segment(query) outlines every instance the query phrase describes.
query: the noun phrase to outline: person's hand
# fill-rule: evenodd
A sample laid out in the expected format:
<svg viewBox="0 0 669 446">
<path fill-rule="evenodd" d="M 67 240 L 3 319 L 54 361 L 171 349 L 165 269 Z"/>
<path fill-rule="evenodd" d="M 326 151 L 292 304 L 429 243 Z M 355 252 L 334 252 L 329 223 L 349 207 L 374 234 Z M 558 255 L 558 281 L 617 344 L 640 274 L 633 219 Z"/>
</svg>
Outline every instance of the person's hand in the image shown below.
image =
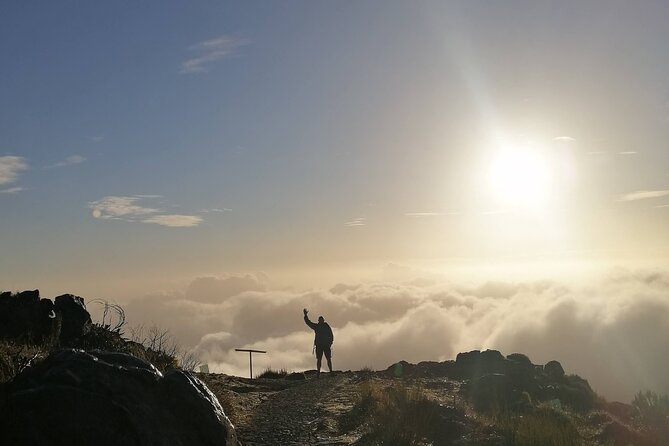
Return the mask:
<svg viewBox="0 0 669 446">
<path fill-rule="evenodd" d="M 305 317 L 307 315 L 308 311 L 305 307 L 303 310 Z"/>
</svg>

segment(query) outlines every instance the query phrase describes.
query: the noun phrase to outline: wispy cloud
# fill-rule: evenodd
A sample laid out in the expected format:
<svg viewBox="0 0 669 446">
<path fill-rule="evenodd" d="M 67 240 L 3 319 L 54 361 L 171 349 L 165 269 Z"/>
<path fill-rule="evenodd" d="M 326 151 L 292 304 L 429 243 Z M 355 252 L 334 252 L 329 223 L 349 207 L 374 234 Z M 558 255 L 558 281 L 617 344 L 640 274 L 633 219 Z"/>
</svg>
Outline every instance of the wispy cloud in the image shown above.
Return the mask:
<svg viewBox="0 0 669 446">
<path fill-rule="evenodd" d="M 200 216 L 193 215 L 171 214 L 164 213 L 161 209 L 154 207 L 149 207 L 142 204 L 142 200 L 149 198 L 159 198 L 160 196 L 150 195 L 152 196 L 133 195 L 135 196 L 108 196 L 96 201 L 89 202 L 88 206 L 92 211 L 92 216 L 97 219 L 104 219 L 121 220 L 131 222 L 151 223 L 171 227 L 190 227 L 197 226 L 203 221 Z"/>
<path fill-rule="evenodd" d="M 568 136 L 558 136 L 553 138 L 554 141 L 568 142 L 572 142 L 576 141 L 576 139 L 572 137 Z"/>
<path fill-rule="evenodd" d="M 92 141 L 96 143 L 102 142 L 104 140 L 104 136 L 92 136 L 90 137 L 91 141 Z"/>
<path fill-rule="evenodd" d="M 633 201 L 640 200 L 657 198 L 662 197 L 669 195 L 669 190 L 644 190 L 642 191 L 637 191 L 625 194 L 619 195 L 618 201 Z"/>
<path fill-rule="evenodd" d="M 422 217 L 443 216 L 447 216 L 458 215 L 458 213 L 456 212 L 408 212 L 404 214 L 405 216 L 416 217 Z"/>
<path fill-rule="evenodd" d="M 203 209 L 199 211 L 202 213 L 217 213 L 232 212 L 232 209 L 230 208 L 209 208 L 207 209 Z"/>
<path fill-rule="evenodd" d="M 207 72 L 210 64 L 233 54 L 239 48 L 250 43 L 247 39 L 234 36 L 225 35 L 198 43 L 187 48 L 194 56 L 182 63 L 180 67 L 180 73 L 185 74 Z"/>
<path fill-rule="evenodd" d="M 0 156 L 0 185 L 6 185 L 15 182 L 18 178 L 20 173 L 28 168 L 28 164 L 25 158 L 17 156 Z"/>
<path fill-rule="evenodd" d="M 366 218 L 364 217 L 360 217 L 351 220 L 344 223 L 345 226 L 350 227 L 354 227 L 365 226 L 366 224 Z"/>
<path fill-rule="evenodd" d="M 53 164 L 46 167 L 47 169 L 63 167 L 82 163 L 86 161 L 86 158 L 80 155 L 72 155 L 59 162 Z"/>
<path fill-rule="evenodd" d="M 15 194 L 24 190 L 24 188 L 22 187 L 13 187 L 11 188 L 0 190 L 0 194 Z"/>
<path fill-rule="evenodd" d="M 202 221 L 201 217 L 192 215 L 170 214 L 162 214 L 160 215 L 155 215 L 142 220 L 143 223 L 152 223 L 164 226 L 173 227 L 191 227 L 198 226 Z"/>
<path fill-rule="evenodd" d="M 628 155 L 635 155 L 639 153 L 636 151 L 621 151 L 623 152 L 619 152 L 619 155 L 627 156 Z"/>
</svg>

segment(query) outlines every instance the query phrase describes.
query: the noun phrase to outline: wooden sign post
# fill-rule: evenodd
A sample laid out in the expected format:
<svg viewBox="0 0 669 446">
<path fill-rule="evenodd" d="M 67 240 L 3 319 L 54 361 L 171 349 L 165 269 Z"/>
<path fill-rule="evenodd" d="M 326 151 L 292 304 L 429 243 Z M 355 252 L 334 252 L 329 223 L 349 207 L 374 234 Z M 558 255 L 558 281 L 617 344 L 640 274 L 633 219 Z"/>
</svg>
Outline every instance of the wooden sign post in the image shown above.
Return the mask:
<svg viewBox="0 0 669 446">
<path fill-rule="evenodd" d="M 235 351 L 244 352 L 248 352 L 249 354 L 249 363 L 250 375 L 250 379 L 253 379 L 252 358 L 252 354 L 255 353 L 262 353 L 264 354 L 268 352 L 264 351 L 251 349 L 235 349 Z"/>
</svg>

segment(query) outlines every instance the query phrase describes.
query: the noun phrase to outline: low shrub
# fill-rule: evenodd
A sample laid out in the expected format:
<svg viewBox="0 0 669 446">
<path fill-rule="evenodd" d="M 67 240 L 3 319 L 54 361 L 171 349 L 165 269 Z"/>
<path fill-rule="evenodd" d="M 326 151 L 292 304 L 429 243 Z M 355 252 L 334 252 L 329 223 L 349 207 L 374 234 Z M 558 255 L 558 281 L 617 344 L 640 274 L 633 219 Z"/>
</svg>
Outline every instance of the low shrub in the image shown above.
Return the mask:
<svg viewBox="0 0 669 446">
<path fill-rule="evenodd" d="M 495 424 L 505 440 L 505 444 L 516 446 L 571 446 L 580 444 L 581 438 L 575 426 L 566 414 L 548 407 L 539 407 L 535 411 L 521 416 L 513 413 L 504 411 L 496 414 L 494 418 Z"/>
<path fill-rule="evenodd" d="M 288 371 L 287 370 L 283 368 L 278 370 L 274 370 L 270 366 L 255 378 L 266 379 L 279 379 L 284 378 L 288 375 Z"/>
<path fill-rule="evenodd" d="M 386 445 L 409 446 L 428 444 L 440 445 L 448 443 L 461 435 L 459 422 L 465 415 L 456 409 L 442 407 L 419 390 L 398 384 L 387 387 L 383 387 L 373 381 L 367 381 L 361 385 L 359 398 L 352 410 L 340 419 L 340 427 L 348 431 L 366 424 L 367 432 L 361 440 L 360 444 L 369 445 Z"/>
</svg>

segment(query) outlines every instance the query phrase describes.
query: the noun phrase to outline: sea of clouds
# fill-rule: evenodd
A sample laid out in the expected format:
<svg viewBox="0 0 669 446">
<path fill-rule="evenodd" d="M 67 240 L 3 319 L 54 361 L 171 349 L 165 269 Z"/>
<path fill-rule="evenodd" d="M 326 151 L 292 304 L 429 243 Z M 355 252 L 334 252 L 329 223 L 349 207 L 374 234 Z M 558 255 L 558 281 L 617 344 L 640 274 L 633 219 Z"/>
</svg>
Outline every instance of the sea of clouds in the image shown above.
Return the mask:
<svg viewBox="0 0 669 446">
<path fill-rule="evenodd" d="M 385 368 L 396 361 L 449 360 L 462 351 L 492 348 L 504 353 L 521 352 L 527 354 L 534 363 L 544 363 L 553 359 L 559 360 L 567 372 L 585 376 L 597 392 L 609 399 L 629 401 L 637 391 L 645 388 L 669 394 L 669 273 L 616 271 L 586 285 L 568 285 L 551 281 L 515 282 L 490 282 L 468 287 L 436 280 L 416 280 L 400 283 L 338 284 L 330 288 L 300 292 L 269 289 L 267 277 L 262 274 L 196 278 L 184 292 L 155 294 L 132 300 L 124 307 L 130 324 L 158 325 L 169 330 L 182 347 L 190 349 L 213 371 L 248 376 L 248 356 L 233 350 L 242 347 L 268 350 L 267 354 L 254 357 L 255 373 L 267 367 L 302 370 L 315 368 L 315 360 L 312 354 L 313 333 L 302 321 L 302 308 L 309 308 L 312 321 L 322 314 L 334 329 L 333 361 L 336 369 Z"/>
</svg>

